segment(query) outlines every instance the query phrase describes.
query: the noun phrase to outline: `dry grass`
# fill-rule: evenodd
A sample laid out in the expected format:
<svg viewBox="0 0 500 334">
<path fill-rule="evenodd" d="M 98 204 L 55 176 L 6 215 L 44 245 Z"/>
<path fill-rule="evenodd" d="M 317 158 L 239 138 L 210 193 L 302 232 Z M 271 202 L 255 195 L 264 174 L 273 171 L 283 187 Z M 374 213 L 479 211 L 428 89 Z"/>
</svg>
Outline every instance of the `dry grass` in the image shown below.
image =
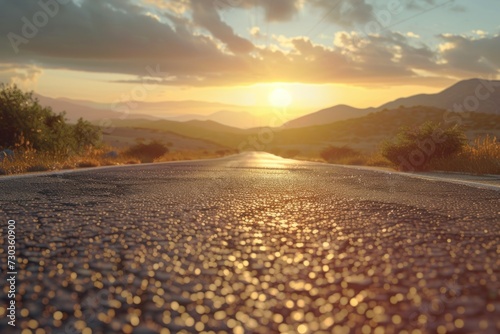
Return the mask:
<svg viewBox="0 0 500 334">
<path fill-rule="evenodd" d="M 14 158 L 10 159 L 4 159 L 4 161 L 0 163 L 0 174 L 18 174 L 30 172 L 37 172 L 90 167 L 119 164 L 123 163 L 120 158 L 112 162 L 111 159 L 102 157 L 105 151 L 104 149 L 91 149 L 78 156 L 72 156 L 68 157 L 63 155 L 50 154 L 39 152 L 33 149 L 16 150 Z"/>
<path fill-rule="evenodd" d="M 500 141 L 495 137 L 489 135 L 474 139 L 473 145 L 466 145 L 461 152 L 445 159 L 433 160 L 428 169 L 430 171 L 439 171 L 458 172 L 474 174 L 500 174 Z M 349 165 L 361 165 L 379 167 L 387 167 L 394 168 L 394 164 L 384 157 L 379 150 L 371 155 L 359 154 L 354 154 L 350 156 L 340 157 L 328 161 L 331 163 Z M 315 159 L 305 156 L 301 156 L 299 160 L 320 161 L 325 161 L 325 159 Z"/>
<path fill-rule="evenodd" d="M 432 162 L 431 167 L 432 170 L 446 171 L 471 173 L 474 174 L 500 174 L 500 143 L 496 137 L 488 136 L 481 138 L 476 138 L 473 144 L 465 147 L 462 152 L 446 159 L 439 160 Z"/>
<path fill-rule="evenodd" d="M 85 153 L 78 156 L 61 156 L 50 154 L 42 153 L 32 149 L 21 150 L 17 150 L 13 159 L 5 158 L 0 164 L 0 175 L 6 175 L 19 174 L 33 172 L 54 171 L 59 170 L 105 166 L 133 164 L 139 164 L 142 162 L 136 157 L 126 155 L 124 151 L 120 152 L 116 158 L 106 156 L 106 152 L 113 150 L 110 148 L 94 149 L 88 149 Z M 232 151 L 219 151 L 214 152 L 212 151 L 192 151 L 170 152 L 159 158 L 154 160 L 154 162 L 160 162 L 186 160 L 207 159 L 219 157 L 235 153 Z"/>
</svg>

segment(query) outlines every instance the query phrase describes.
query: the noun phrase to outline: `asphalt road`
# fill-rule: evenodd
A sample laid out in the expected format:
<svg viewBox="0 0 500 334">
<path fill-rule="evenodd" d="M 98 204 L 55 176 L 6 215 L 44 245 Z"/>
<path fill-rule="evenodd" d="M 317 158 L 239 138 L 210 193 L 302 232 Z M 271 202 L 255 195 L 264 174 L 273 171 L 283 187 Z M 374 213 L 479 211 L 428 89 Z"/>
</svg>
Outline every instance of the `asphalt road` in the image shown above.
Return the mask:
<svg viewBox="0 0 500 334">
<path fill-rule="evenodd" d="M 247 153 L 215 160 L 136 166 L 0 179 L 1 262 L 0 332 L 49 333 L 411 333 L 500 333 L 500 191 L 406 177 L 401 175 L 283 159 L 263 153 Z M 16 281 L 16 328 L 8 326 L 7 241 L 7 222 L 10 218 L 16 221 L 17 272 Z"/>
</svg>

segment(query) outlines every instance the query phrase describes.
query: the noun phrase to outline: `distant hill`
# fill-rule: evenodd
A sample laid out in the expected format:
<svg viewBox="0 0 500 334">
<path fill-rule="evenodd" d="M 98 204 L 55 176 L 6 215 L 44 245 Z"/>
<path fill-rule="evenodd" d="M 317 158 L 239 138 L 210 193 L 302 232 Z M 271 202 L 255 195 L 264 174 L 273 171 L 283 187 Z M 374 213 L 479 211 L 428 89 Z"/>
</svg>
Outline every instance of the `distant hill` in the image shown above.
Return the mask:
<svg viewBox="0 0 500 334">
<path fill-rule="evenodd" d="M 492 81 L 475 79 L 461 81 L 442 91 L 436 94 L 421 94 L 399 99 L 385 104 L 379 107 L 378 110 L 389 109 L 394 109 L 400 106 L 410 107 L 419 105 L 424 106 L 428 106 L 453 111 L 455 105 L 463 105 L 464 111 L 472 111 L 484 113 L 495 113 L 500 114 L 500 81 Z M 474 107 L 477 102 L 477 109 L 473 110 L 469 107 Z"/>
<path fill-rule="evenodd" d="M 158 130 L 196 139 L 202 140 L 226 147 L 233 148 L 237 148 L 241 142 L 243 142 L 253 130 L 245 130 L 227 126 L 211 121 L 201 121 L 195 120 L 184 122 L 179 122 L 167 120 L 155 120 L 155 121 L 140 119 L 127 119 L 125 120 L 116 120 L 112 121 L 112 125 L 117 128 L 126 128 L 147 129 Z"/>
<path fill-rule="evenodd" d="M 365 116 L 370 113 L 378 111 L 395 109 L 401 106 L 405 107 L 422 106 L 438 108 L 453 111 L 455 105 L 463 105 L 463 111 L 470 111 L 493 114 L 500 114 L 500 81 L 492 81 L 475 79 L 461 81 L 442 91 L 436 94 L 421 94 L 398 99 L 387 103 L 375 108 L 360 109 L 345 105 L 340 105 L 318 111 L 301 117 L 288 122 L 283 125 L 283 128 L 296 128 L 308 126 L 326 124 L 343 120 Z M 478 106 L 473 111 L 469 108 Z"/>
<path fill-rule="evenodd" d="M 476 113 L 462 117 L 458 114 L 449 114 L 446 110 L 432 107 L 416 106 L 418 107 L 402 108 L 373 112 L 357 118 L 353 118 L 326 124 L 297 128 L 277 128 L 273 133 L 273 140 L 267 145 L 267 149 L 279 149 L 296 148 L 302 152 L 309 151 L 319 152 L 322 148 L 330 144 L 339 145 L 348 145 L 361 150 L 372 151 L 384 140 L 389 139 L 396 135 L 402 127 L 414 127 L 429 121 L 451 125 L 459 119 L 470 139 L 488 134 L 500 137 L 500 114 Z M 166 120 L 153 121 L 149 120 L 131 119 L 127 120 L 116 120 L 112 124 L 118 128 L 149 129 L 178 135 L 216 144 L 225 147 L 237 149 L 243 143 L 259 138 L 261 129 L 240 129 L 224 125 L 211 121 L 201 121 L 195 120 L 184 122 L 178 122 Z"/>
<path fill-rule="evenodd" d="M 182 115 L 170 117 L 166 117 L 166 119 L 174 121 L 189 121 L 193 120 L 204 121 L 211 121 L 219 123 L 225 125 L 244 129 L 247 128 L 252 128 L 262 126 L 266 124 L 266 118 L 262 117 L 256 116 L 248 112 L 242 112 L 222 110 L 208 115 L 190 114 Z"/>
<path fill-rule="evenodd" d="M 75 103 L 68 99 L 56 99 L 35 94 L 41 105 L 50 107 L 57 113 L 64 111 L 66 112 L 66 118 L 70 123 L 74 123 L 80 118 L 90 121 L 94 121 L 106 119 L 142 118 L 153 120 L 159 119 L 160 118 L 148 115 L 125 113 L 114 111 L 110 108 L 97 108 L 86 106 L 82 104 Z"/>
<path fill-rule="evenodd" d="M 347 145 L 368 151 L 372 150 L 384 140 L 389 139 L 396 135 L 402 127 L 417 127 L 429 121 L 446 125 L 458 124 L 457 120 L 461 120 L 460 125 L 462 125 L 469 139 L 489 134 L 500 138 L 500 114 L 484 113 L 474 113 L 462 118 L 459 113 L 449 114 L 446 110 L 432 107 L 417 106 L 408 108 L 399 108 L 371 113 L 362 117 L 353 118 L 328 124 L 299 128 L 281 129 L 275 133 L 274 140 L 271 145 L 275 147 L 307 147 L 318 150 L 330 144 L 341 145 Z"/>
<path fill-rule="evenodd" d="M 40 95 L 36 95 L 42 104 L 51 107 L 55 112 L 66 111 L 68 120 L 72 122 L 76 121 L 79 117 L 92 121 L 107 119 L 134 119 L 139 118 L 153 120 L 162 119 L 166 119 L 174 121 L 183 121 L 198 120 L 202 121 L 209 120 L 233 127 L 244 128 L 251 128 L 261 126 L 266 124 L 266 120 L 265 116 L 257 116 L 252 111 L 259 109 L 254 107 L 232 105 L 219 103 L 196 101 L 173 101 L 151 102 L 124 102 L 116 104 L 96 102 L 92 101 L 64 98 L 51 98 Z"/>
<path fill-rule="evenodd" d="M 321 110 L 317 112 L 303 116 L 288 122 L 283 125 L 283 128 L 297 128 L 331 123 L 348 119 L 353 118 L 365 116 L 371 112 L 375 111 L 375 108 L 360 109 L 356 108 L 346 105 L 338 105 L 333 107 Z"/>
<path fill-rule="evenodd" d="M 170 148 L 171 151 L 181 151 L 185 150 L 192 151 L 203 151 L 205 150 L 214 151 L 228 148 L 220 145 L 203 140 L 182 136 L 174 133 L 148 129 L 124 128 L 114 128 L 113 131 L 106 132 L 103 136 L 103 140 L 106 144 L 116 148 L 121 149 L 132 146 L 139 140 L 149 141 L 156 140 L 166 143 L 170 143 L 173 145 Z"/>
</svg>

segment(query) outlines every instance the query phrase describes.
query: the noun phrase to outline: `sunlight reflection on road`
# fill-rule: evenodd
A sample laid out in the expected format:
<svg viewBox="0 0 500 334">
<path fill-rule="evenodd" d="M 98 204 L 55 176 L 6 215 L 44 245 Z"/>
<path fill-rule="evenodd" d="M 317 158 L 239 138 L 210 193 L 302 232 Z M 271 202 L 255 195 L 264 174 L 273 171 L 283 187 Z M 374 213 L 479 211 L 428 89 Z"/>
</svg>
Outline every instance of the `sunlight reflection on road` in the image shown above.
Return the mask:
<svg viewBox="0 0 500 334">
<path fill-rule="evenodd" d="M 308 162 L 304 162 L 295 160 L 282 158 L 265 152 L 244 152 L 237 156 L 229 157 L 227 163 L 228 167 L 237 168 L 246 168 L 269 169 L 300 169 L 307 168 Z M 241 159 L 241 155 L 245 155 L 245 159 Z"/>
</svg>

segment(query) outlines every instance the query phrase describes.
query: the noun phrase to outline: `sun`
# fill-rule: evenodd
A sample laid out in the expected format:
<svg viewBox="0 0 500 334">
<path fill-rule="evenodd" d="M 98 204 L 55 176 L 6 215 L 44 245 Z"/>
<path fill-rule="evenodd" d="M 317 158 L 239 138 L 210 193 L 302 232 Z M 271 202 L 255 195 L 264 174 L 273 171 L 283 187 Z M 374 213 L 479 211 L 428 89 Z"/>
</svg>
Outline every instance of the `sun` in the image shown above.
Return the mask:
<svg viewBox="0 0 500 334">
<path fill-rule="evenodd" d="M 273 107 L 277 107 L 282 108 L 286 107 L 290 105 L 292 101 L 292 97 L 290 93 L 286 90 L 282 88 L 277 88 L 270 93 L 268 98 L 270 103 Z"/>
</svg>

